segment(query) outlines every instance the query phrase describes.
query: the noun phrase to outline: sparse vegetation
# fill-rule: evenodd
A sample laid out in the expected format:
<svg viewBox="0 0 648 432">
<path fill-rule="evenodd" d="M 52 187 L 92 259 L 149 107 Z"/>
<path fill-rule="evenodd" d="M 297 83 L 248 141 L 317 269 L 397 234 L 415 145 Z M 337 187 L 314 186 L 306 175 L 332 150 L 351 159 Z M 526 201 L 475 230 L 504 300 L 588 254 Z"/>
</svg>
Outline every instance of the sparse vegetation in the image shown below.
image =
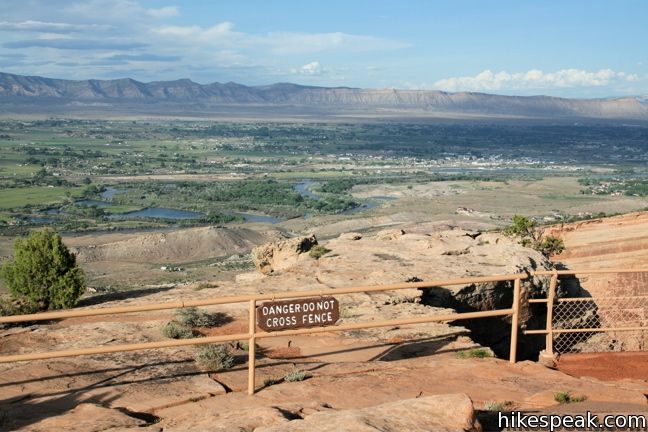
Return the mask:
<svg viewBox="0 0 648 432">
<path fill-rule="evenodd" d="M 502 412 L 510 410 L 513 405 L 513 401 L 489 401 L 485 403 L 484 408 L 485 411 L 496 412 Z"/>
<path fill-rule="evenodd" d="M 249 350 L 249 342 L 245 341 L 243 342 L 241 342 L 237 345 L 241 348 L 240 349 L 246 352 L 250 351 Z M 254 345 L 255 347 L 255 352 L 257 352 L 257 354 L 260 350 L 260 346 L 259 345 L 255 343 Z"/>
<path fill-rule="evenodd" d="M 567 404 L 581 402 L 585 401 L 587 398 L 585 395 L 575 396 L 569 391 L 562 391 L 554 393 L 554 400 L 561 404 Z"/>
<path fill-rule="evenodd" d="M 300 369 L 296 368 L 290 372 L 283 378 L 285 382 L 296 382 L 305 380 L 308 376 L 306 372 Z"/>
<path fill-rule="evenodd" d="M 178 309 L 175 313 L 175 319 L 165 324 L 161 330 L 162 334 L 166 337 L 174 339 L 185 339 L 195 337 L 196 335 L 193 329 L 197 327 L 213 327 L 222 325 L 230 320 L 226 314 L 220 313 L 209 313 L 192 307 Z"/>
<path fill-rule="evenodd" d="M 13 298 L 25 309 L 31 311 L 40 311 L 70 308 L 76 304 L 84 290 L 85 282 L 85 276 L 83 271 L 76 263 L 76 257 L 63 243 L 60 235 L 50 230 L 46 229 L 29 234 L 28 238 L 16 240 L 14 247 L 14 258 L 3 266 L 0 272 Z"/>
<path fill-rule="evenodd" d="M 494 356 L 491 350 L 486 348 L 475 348 L 472 349 L 460 351 L 456 353 L 457 358 L 467 359 L 468 358 L 489 358 Z"/>
<path fill-rule="evenodd" d="M 319 259 L 323 256 L 329 252 L 331 252 L 331 250 L 321 245 L 314 245 L 309 252 L 309 256 L 315 259 Z"/>
<path fill-rule="evenodd" d="M 540 252 L 547 257 L 551 255 L 560 253 L 565 249 L 564 242 L 560 239 L 556 237 L 548 235 L 543 235 L 543 231 L 538 227 L 536 222 L 533 219 L 520 215 L 515 214 L 512 219 L 512 223 L 503 231 L 505 235 L 520 238 L 520 242 L 523 246 L 530 247 Z"/>
<path fill-rule="evenodd" d="M 231 368 L 234 364 L 234 358 L 227 345 L 219 344 L 200 345 L 194 357 L 195 361 L 202 367 L 214 371 L 219 371 Z"/>
<path fill-rule="evenodd" d="M 191 328 L 176 321 L 170 321 L 163 326 L 161 330 L 162 333 L 165 337 L 173 339 L 186 339 L 195 337 L 195 336 Z"/>
<path fill-rule="evenodd" d="M 198 309 L 194 307 L 190 307 L 186 308 L 183 308 L 176 311 L 176 319 L 180 324 L 191 328 L 196 327 L 212 327 L 219 326 L 227 322 L 228 318 L 226 314 L 220 313 L 209 313 Z"/>
</svg>

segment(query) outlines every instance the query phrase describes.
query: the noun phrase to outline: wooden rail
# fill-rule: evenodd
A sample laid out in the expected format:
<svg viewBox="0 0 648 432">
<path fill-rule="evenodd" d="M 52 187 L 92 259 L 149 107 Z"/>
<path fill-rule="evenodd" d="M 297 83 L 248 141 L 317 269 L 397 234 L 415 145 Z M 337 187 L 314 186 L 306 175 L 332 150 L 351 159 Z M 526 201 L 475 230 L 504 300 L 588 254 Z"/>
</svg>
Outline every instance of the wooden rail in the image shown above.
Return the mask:
<svg viewBox="0 0 648 432">
<path fill-rule="evenodd" d="M 13 323 L 50 320 L 80 317 L 175 309 L 179 308 L 241 303 L 248 302 L 249 324 L 247 333 L 213 336 L 192 339 L 126 344 L 91 348 L 13 355 L 0 357 L 0 363 L 4 363 L 131 351 L 195 345 L 244 340 L 248 340 L 248 393 L 253 395 L 255 388 L 255 339 L 305 334 L 418 324 L 436 322 L 443 322 L 504 316 L 511 315 L 511 344 L 509 356 L 510 363 L 516 361 L 521 280 L 528 278 L 527 274 L 509 274 L 492 276 L 451 279 L 422 282 L 303 291 L 248 295 L 132 306 L 51 312 L 0 317 L 0 323 Z M 355 293 L 388 291 L 417 288 L 428 288 L 457 285 L 473 284 L 502 281 L 513 281 L 513 300 L 511 308 L 486 311 L 448 314 L 414 318 L 343 324 L 327 327 L 319 327 L 271 332 L 257 331 L 256 320 L 256 306 L 258 301 L 349 294 Z"/>
</svg>

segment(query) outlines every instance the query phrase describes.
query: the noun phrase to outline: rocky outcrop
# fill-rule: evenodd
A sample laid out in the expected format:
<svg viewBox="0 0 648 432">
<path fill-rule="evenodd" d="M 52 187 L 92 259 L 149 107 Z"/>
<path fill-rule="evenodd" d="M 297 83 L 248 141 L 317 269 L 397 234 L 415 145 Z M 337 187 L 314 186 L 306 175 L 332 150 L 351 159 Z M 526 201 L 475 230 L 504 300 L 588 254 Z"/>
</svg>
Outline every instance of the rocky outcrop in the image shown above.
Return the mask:
<svg viewBox="0 0 648 432">
<path fill-rule="evenodd" d="M 452 394 L 450 395 L 438 395 L 397 401 L 367 408 L 342 411 L 332 411 L 315 413 L 308 416 L 303 420 L 296 420 L 276 426 L 257 428 L 255 432 L 305 432 L 315 431 L 328 432 L 346 431 L 397 432 L 401 431 L 418 432 L 457 432 L 461 431 L 474 432 L 483 430 L 476 418 L 471 399 L 466 394 Z"/>
<path fill-rule="evenodd" d="M 349 233 L 344 233 L 339 236 L 340 239 L 347 240 L 359 240 L 363 238 L 362 234 L 355 232 L 347 232 Z"/>
<path fill-rule="evenodd" d="M 311 236 L 299 237 L 277 242 L 268 243 L 257 247 L 252 250 L 252 258 L 255 266 L 262 274 L 270 274 L 275 271 L 288 268 L 296 264 L 300 256 L 309 251 L 314 246 L 318 244 L 316 237 L 312 234 Z"/>
<path fill-rule="evenodd" d="M 376 233 L 375 238 L 379 240 L 395 240 L 403 236 L 406 233 L 401 229 L 386 229 L 388 230 L 383 230 Z"/>
</svg>

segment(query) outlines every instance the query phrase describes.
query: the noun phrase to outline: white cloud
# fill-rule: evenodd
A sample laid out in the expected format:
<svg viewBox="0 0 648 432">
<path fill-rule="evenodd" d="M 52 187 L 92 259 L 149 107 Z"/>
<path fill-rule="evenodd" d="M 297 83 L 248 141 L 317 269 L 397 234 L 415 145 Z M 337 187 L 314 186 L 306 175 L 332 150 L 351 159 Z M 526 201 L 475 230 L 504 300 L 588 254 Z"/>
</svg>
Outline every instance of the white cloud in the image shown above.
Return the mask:
<svg viewBox="0 0 648 432">
<path fill-rule="evenodd" d="M 321 65 L 319 61 L 314 61 L 304 65 L 299 68 L 290 70 L 292 73 L 310 76 L 319 75 L 325 72 Z"/>
<path fill-rule="evenodd" d="M 409 45 L 399 41 L 370 35 L 317 30 L 285 31 L 280 27 L 264 32 L 240 29 L 228 21 L 215 21 L 211 24 L 199 23 L 189 15 L 178 20 L 183 4 L 179 2 L 161 5 L 141 0 L 63 0 L 52 2 L 41 0 L 21 0 L 0 15 L 0 58 L 5 59 L 2 69 L 11 73 L 74 78 L 110 78 L 116 76 L 131 76 L 143 80 L 172 79 L 188 75 L 200 82 L 226 81 L 230 80 L 251 83 L 288 80 L 297 78 L 320 84 L 347 84 L 347 78 L 341 74 L 350 58 L 356 64 L 363 56 L 400 49 Z M 4 55 L 14 55 L 19 52 L 27 58 L 10 62 Z M 26 59 L 36 59 L 49 63 L 37 65 Z"/>
<path fill-rule="evenodd" d="M 89 19 L 96 21 L 113 21 L 126 23 L 136 21 L 144 21 L 146 18 L 161 19 L 177 16 L 179 12 L 178 8 L 174 6 L 170 6 L 159 8 L 147 8 L 141 5 L 138 1 L 132 0 L 84 0 L 67 4 L 63 9 L 67 16 L 74 16 Z"/>
<path fill-rule="evenodd" d="M 248 33 L 236 31 L 232 22 L 223 22 L 210 27 L 190 26 L 165 26 L 152 29 L 153 33 L 160 36 L 172 38 L 174 43 L 183 43 L 187 45 L 202 44 L 213 46 L 225 46 L 230 49 L 264 48 L 277 55 L 286 55 L 305 54 L 331 50 L 350 52 L 356 52 L 399 49 L 408 46 L 399 42 L 371 36 L 347 34 L 339 32 L 323 33 L 274 32 L 263 34 Z"/>
<path fill-rule="evenodd" d="M 27 21 L 12 22 L 0 21 L 0 30 L 7 31 L 20 31 L 33 32 L 56 33 L 64 33 L 88 31 L 108 30 L 113 26 L 97 24 L 74 24 L 58 22 L 47 22 L 32 20 L 25 20 Z"/>
<path fill-rule="evenodd" d="M 622 82 L 631 82 L 639 80 L 637 75 L 614 71 L 610 69 L 602 69 L 598 71 L 589 71 L 571 68 L 546 73 L 541 70 L 535 69 L 524 72 L 509 73 L 505 71 L 495 72 L 485 70 L 474 76 L 453 77 L 440 80 L 434 83 L 434 88 L 447 91 L 488 91 L 503 90 L 544 89 L 584 87 L 600 87 Z"/>
<path fill-rule="evenodd" d="M 179 15 L 179 11 L 177 7 L 173 6 L 169 6 L 156 9 L 146 9 L 146 14 L 154 18 L 164 18 L 171 17 Z"/>
</svg>

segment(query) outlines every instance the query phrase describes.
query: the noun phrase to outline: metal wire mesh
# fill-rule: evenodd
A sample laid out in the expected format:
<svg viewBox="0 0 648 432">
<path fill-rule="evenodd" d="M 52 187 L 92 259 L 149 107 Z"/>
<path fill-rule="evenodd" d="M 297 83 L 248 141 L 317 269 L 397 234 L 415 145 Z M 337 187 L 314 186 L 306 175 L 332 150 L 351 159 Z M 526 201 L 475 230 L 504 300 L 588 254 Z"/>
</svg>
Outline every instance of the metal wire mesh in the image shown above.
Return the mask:
<svg viewBox="0 0 648 432">
<path fill-rule="evenodd" d="M 554 333 L 554 351 L 558 353 L 575 352 L 637 351 L 646 349 L 648 345 L 648 294 L 637 296 L 584 298 L 561 298 L 553 305 L 553 329 L 592 329 L 592 331 L 586 331 L 571 333 Z M 624 328 L 634 328 L 634 330 L 619 330 Z"/>
</svg>

